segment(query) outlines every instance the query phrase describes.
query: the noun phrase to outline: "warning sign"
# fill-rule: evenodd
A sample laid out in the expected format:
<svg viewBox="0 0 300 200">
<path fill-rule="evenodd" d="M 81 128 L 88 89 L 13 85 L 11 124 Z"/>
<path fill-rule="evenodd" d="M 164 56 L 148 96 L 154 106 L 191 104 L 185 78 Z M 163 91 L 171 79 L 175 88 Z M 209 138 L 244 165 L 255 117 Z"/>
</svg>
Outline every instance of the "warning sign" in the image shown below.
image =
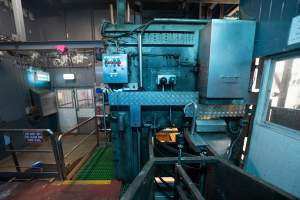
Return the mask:
<svg viewBox="0 0 300 200">
<path fill-rule="evenodd" d="M 42 143 L 43 141 L 43 133 L 41 132 L 24 132 L 24 137 L 27 143 Z"/>
</svg>

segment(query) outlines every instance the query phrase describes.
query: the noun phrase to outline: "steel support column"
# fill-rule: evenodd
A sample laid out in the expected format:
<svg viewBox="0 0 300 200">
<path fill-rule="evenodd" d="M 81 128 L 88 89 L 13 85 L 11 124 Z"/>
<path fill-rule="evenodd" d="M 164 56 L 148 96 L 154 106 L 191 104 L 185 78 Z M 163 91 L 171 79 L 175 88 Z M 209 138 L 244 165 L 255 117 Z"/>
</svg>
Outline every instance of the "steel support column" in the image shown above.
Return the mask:
<svg viewBox="0 0 300 200">
<path fill-rule="evenodd" d="M 16 29 L 17 39 L 19 41 L 26 41 L 26 33 L 24 21 L 23 11 L 22 4 L 21 0 L 13 0 L 11 1 L 13 10 L 15 25 Z"/>
</svg>

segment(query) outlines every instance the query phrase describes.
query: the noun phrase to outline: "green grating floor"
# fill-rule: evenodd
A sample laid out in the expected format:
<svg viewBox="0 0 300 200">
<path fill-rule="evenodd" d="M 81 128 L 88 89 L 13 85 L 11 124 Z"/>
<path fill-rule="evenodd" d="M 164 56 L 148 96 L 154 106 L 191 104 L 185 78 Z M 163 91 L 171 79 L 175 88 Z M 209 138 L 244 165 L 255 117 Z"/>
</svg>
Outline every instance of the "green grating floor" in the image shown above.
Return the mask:
<svg viewBox="0 0 300 200">
<path fill-rule="evenodd" d="M 113 152 L 112 147 L 104 147 L 106 148 L 101 148 L 97 149 L 95 153 L 79 171 L 76 177 L 75 176 L 75 180 L 112 180 L 113 178 Z"/>
</svg>

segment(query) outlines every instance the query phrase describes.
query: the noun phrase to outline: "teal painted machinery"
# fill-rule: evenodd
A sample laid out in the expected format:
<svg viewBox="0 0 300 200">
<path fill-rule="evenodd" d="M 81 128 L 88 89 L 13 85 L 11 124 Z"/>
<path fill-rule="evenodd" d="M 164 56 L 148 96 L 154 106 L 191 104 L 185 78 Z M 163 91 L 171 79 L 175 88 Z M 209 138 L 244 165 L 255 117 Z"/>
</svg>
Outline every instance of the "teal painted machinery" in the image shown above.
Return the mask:
<svg viewBox="0 0 300 200">
<path fill-rule="evenodd" d="M 255 28 L 255 23 L 248 21 L 211 20 L 213 21 L 189 19 L 154 19 L 143 25 L 121 23 L 117 24 L 103 23 L 101 33 L 106 44 L 106 50 L 102 56 L 103 70 L 103 80 L 108 86 L 108 98 L 111 114 L 112 139 L 114 147 L 114 161 L 116 178 L 126 181 L 130 181 L 135 177 L 149 157 L 148 146 L 149 141 L 157 132 L 166 128 L 176 128 L 185 136 L 187 149 L 198 155 L 206 153 L 208 146 L 215 146 L 214 152 L 224 156 L 228 154 L 231 142 L 240 132 L 240 123 L 247 112 L 246 107 Z"/>
</svg>

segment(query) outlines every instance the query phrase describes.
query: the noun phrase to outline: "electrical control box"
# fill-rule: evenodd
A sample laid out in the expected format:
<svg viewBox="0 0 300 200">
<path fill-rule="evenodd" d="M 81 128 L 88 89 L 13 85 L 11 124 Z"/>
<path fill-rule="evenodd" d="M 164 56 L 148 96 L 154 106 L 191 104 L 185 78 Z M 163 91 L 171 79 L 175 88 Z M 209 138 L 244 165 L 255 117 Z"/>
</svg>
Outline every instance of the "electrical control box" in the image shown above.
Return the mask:
<svg viewBox="0 0 300 200">
<path fill-rule="evenodd" d="M 255 21 L 237 20 L 224 20 L 214 19 L 201 31 L 200 52 L 199 60 L 200 58 L 199 85 L 200 96 L 206 98 L 245 98 L 247 97 L 251 66 L 256 23 Z"/>
<path fill-rule="evenodd" d="M 103 82 L 106 83 L 128 83 L 128 65 L 127 54 L 103 54 L 103 60 L 102 58 L 103 64 Z"/>
</svg>

